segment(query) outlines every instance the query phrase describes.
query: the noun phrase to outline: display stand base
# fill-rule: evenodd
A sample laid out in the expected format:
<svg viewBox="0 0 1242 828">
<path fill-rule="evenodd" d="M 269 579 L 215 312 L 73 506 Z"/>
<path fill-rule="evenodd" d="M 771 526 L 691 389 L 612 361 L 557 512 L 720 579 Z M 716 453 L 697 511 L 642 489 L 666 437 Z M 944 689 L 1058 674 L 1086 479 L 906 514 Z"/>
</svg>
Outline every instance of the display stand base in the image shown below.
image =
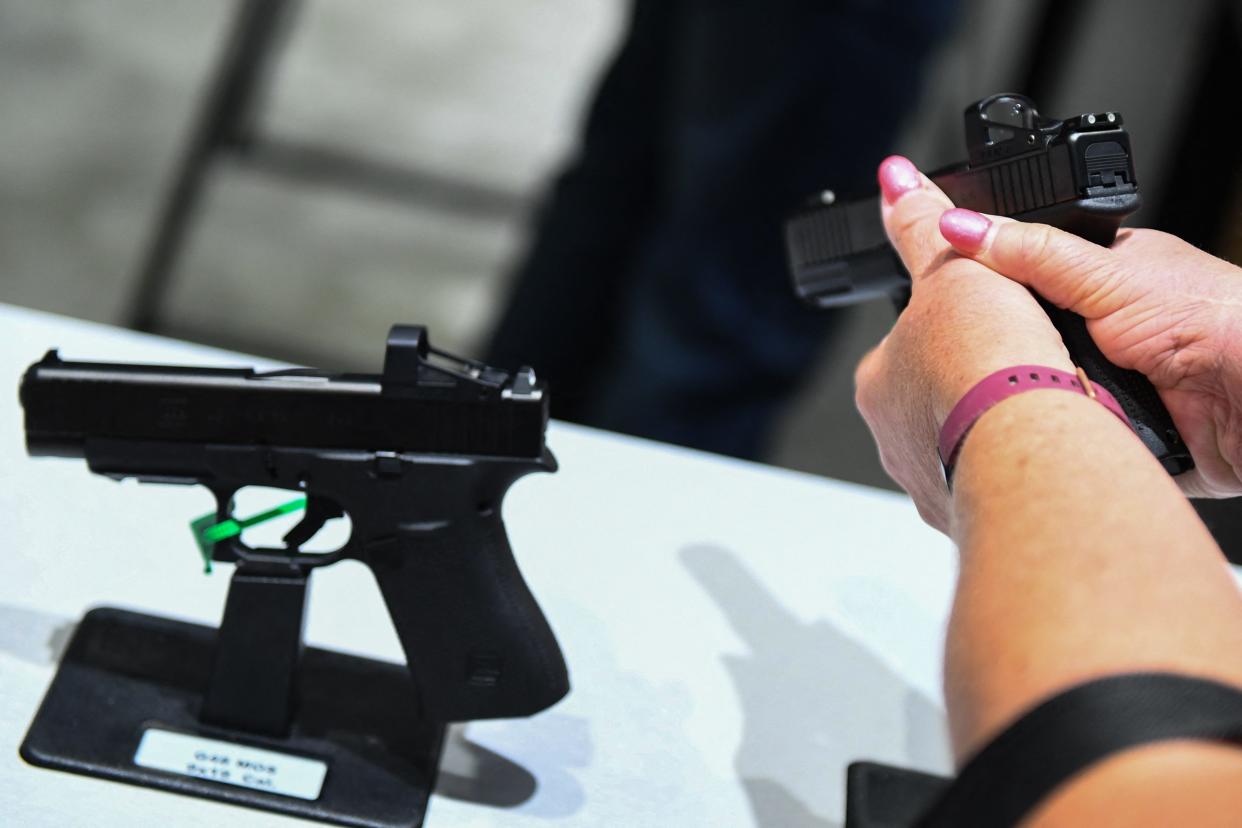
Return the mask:
<svg viewBox="0 0 1242 828">
<path fill-rule="evenodd" d="M 377 828 L 421 826 L 443 748 L 444 725 L 418 719 L 415 688 L 407 668 L 400 665 L 310 648 L 304 649 L 296 674 L 296 710 L 288 737 L 273 737 L 206 725 L 198 719 L 216 648 L 217 631 L 213 628 L 102 607 L 88 612 L 79 624 L 21 748 L 21 756 L 31 764 L 344 825 Z M 313 800 L 307 793 L 284 795 L 244 784 L 282 788 L 279 766 L 274 772 L 239 773 L 235 765 L 229 777 L 242 786 L 192 774 L 219 773 L 233 758 L 203 749 L 195 765 L 174 773 L 134 763 L 143 735 L 152 730 L 181 734 L 257 749 L 326 765 L 321 787 Z"/>
</svg>

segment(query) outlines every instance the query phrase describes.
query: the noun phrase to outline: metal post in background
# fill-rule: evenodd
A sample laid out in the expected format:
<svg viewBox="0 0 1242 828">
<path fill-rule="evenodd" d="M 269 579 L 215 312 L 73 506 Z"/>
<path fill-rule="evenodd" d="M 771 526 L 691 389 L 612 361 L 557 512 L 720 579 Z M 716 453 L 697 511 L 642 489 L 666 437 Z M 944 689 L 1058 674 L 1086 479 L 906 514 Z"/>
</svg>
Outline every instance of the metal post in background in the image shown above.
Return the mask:
<svg viewBox="0 0 1242 828">
<path fill-rule="evenodd" d="M 224 148 L 245 138 L 257 91 L 263 87 L 276 54 L 280 34 L 285 30 L 298 0 L 239 0 L 232 28 L 181 155 L 175 173 L 146 246 L 136 286 L 129 306 L 128 327 L 149 332 L 157 328 L 159 311 L 170 284 L 173 269 L 203 195 L 209 170 Z"/>
</svg>

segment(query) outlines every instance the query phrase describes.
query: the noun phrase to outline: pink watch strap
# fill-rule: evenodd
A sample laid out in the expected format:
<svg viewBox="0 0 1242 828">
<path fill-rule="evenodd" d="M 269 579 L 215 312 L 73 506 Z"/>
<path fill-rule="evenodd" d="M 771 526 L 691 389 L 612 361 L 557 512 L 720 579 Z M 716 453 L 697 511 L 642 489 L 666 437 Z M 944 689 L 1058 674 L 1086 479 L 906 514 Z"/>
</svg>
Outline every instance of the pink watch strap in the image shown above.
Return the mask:
<svg viewBox="0 0 1242 828">
<path fill-rule="evenodd" d="M 955 406 L 941 428 L 938 449 L 947 480 L 951 480 L 952 471 L 965 436 L 983 413 L 1009 397 L 1028 391 L 1048 388 L 1059 389 L 1085 395 L 1097 400 L 1132 429 L 1130 421 L 1113 395 L 1103 388 L 1091 382 L 1080 369 L 1078 374 L 1038 365 L 1020 365 L 1001 370 L 987 376 L 967 392 Z"/>
</svg>

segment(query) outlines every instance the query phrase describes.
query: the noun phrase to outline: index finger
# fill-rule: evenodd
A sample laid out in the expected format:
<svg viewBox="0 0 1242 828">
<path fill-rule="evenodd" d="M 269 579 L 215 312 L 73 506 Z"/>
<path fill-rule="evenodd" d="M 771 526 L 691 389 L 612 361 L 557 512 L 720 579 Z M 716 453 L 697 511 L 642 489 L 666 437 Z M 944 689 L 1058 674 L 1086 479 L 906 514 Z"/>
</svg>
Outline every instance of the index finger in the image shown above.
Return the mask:
<svg viewBox="0 0 1242 828">
<path fill-rule="evenodd" d="M 939 227 L 940 217 L 954 205 L 945 194 L 906 158 L 894 155 L 887 158 L 879 165 L 878 177 L 883 196 L 881 200 L 882 220 L 889 239 L 914 280 L 922 278 L 935 262 L 953 249 L 941 233 Z"/>
</svg>

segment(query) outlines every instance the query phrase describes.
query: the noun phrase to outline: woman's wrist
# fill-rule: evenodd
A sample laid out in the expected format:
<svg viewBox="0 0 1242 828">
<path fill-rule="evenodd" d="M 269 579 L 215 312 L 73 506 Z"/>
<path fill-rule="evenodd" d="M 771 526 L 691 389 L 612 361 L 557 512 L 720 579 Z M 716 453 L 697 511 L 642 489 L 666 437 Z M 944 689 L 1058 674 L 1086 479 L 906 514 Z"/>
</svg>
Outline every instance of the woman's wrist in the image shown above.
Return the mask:
<svg viewBox="0 0 1242 828">
<path fill-rule="evenodd" d="M 1135 434 L 1108 409 L 1086 396 L 1044 389 L 1027 392 L 1005 399 L 979 416 L 957 453 L 952 501 L 954 517 L 969 517 L 966 512 L 979 510 L 993 493 L 1004 493 L 1005 508 L 1011 508 L 1015 499 L 1053 505 L 1047 498 L 1056 492 L 1099 491 L 1119 476 L 1144 469 L 1168 478 Z"/>
<path fill-rule="evenodd" d="M 1036 364 L 1023 364 L 1009 366 L 993 372 L 980 380 L 964 394 L 941 425 L 938 444 L 938 455 L 942 464 L 946 481 L 951 485 L 957 454 L 976 421 L 992 408 L 1010 398 L 1037 390 L 1054 390 L 1086 396 L 1103 406 L 1128 427 L 1132 424 L 1119 403 L 1105 387 L 1094 384 L 1080 368 L 1072 371 Z"/>
</svg>

